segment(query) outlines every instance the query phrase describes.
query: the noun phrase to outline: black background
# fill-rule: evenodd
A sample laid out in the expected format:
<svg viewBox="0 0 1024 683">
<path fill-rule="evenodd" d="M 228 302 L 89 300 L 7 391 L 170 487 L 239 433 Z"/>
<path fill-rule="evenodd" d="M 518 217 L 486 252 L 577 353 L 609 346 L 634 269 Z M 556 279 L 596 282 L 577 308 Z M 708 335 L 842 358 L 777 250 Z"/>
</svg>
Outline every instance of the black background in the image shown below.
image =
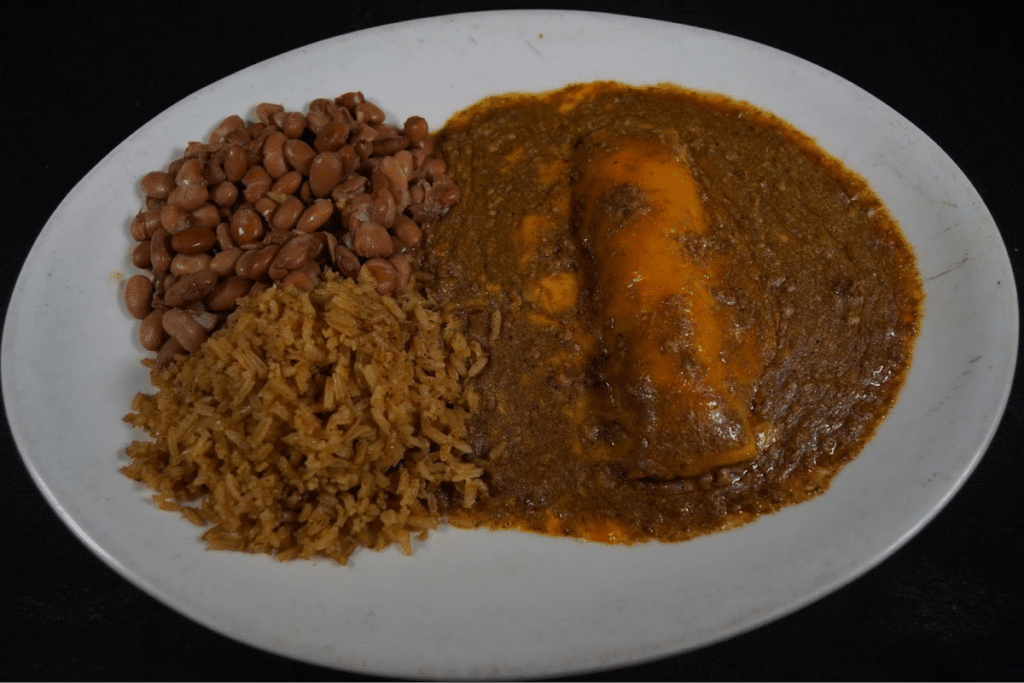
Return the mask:
<svg viewBox="0 0 1024 683">
<path fill-rule="evenodd" d="M 725 32 L 787 51 L 841 75 L 896 109 L 931 136 L 961 167 L 992 211 L 1021 282 L 1024 201 L 1020 96 L 1022 67 L 1020 11 L 1005 5 L 977 2 L 951 8 L 939 3 L 862 3 L 666 1 L 530 3 L 359 1 L 256 5 L 165 1 L 116 7 L 17 1 L 0 5 L 0 115 L 8 122 L 0 135 L 0 255 L 4 310 L 27 252 L 51 213 L 82 176 L 120 142 L 154 116 L 192 92 L 253 63 L 327 37 L 397 21 L 464 11 L 506 8 L 584 9 L 656 18 Z M 700 650 L 628 668 L 585 675 L 582 679 L 1019 679 L 1024 671 L 1022 615 L 1022 503 L 1024 483 L 1020 465 L 1024 400 L 1018 380 L 995 441 L 971 478 L 933 522 L 888 560 L 839 591 L 775 623 Z M 357 673 L 323 669 L 259 651 L 209 631 L 162 605 L 106 567 L 59 521 L 30 480 L 4 422 L 2 426 L 0 560 L 0 676 L 7 679 L 365 679 Z"/>
</svg>

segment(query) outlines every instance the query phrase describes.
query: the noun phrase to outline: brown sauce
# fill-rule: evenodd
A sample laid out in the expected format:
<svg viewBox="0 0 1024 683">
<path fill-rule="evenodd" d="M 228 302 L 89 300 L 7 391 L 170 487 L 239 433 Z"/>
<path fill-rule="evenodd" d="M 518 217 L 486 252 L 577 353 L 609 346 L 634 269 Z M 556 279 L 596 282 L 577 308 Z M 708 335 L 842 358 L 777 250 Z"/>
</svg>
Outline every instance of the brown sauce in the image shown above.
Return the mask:
<svg viewBox="0 0 1024 683">
<path fill-rule="evenodd" d="M 912 251 L 883 205 L 861 180 L 784 122 L 741 102 L 671 87 L 637 88 L 597 82 L 543 95 L 512 95 L 486 100 L 454 117 L 436 140 L 463 195 L 460 204 L 429 233 L 426 268 L 435 275 L 435 295 L 464 307 L 473 334 L 490 349 L 490 364 L 478 378 L 482 409 L 470 426 L 470 440 L 489 491 L 470 511 L 453 504 L 445 511 L 454 525 L 519 529 L 607 542 L 678 541 L 749 522 L 757 516 L 823 493 L 838 470 L 859 452 L 893 403 L 909 366 L 923 295 Z M 496 310 L 501 316 L 501 333 L 490 334 Z"/>
</svg>

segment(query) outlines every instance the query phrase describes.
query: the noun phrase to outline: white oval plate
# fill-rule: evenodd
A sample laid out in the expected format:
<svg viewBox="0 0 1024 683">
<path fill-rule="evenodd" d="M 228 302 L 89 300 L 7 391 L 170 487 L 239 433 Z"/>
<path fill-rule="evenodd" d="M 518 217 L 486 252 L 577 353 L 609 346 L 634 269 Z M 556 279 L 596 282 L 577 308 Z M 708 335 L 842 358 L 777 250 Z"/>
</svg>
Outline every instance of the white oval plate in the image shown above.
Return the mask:
<svg viewBox="0 0 1024 683">
<path fill-rule="evenodd" d="M 13 434 L 37 484 L 63 520 L 111 567 L 171 607 L 218 632 L 266 650 L 330 667 L 404 677 L 498 677 L 543 676 L 625 665 L 709 644 L 793 611 L 865 572 L 907 540 L 943 506 L 981 458 L 1005 407 L 1017 350 L 1017 304 L 1009 261 L 993 220 L 970 183 L 948 157 L 916 127 L 865 92 L 821 68 L 767 47 L 713 32 L 643 19 L 573 12 L 493 12 L 419 20 L 336 37 L 261 63 L 211 85 L 167 110 L 117 147 L 74 188 L 43 229 L 23 268 L 7 315 L 2 348 L 3 391 Z M 396 552 L 358 552 L 346 569 L 325 561 L 283 564 L 267 557 L 205 551 L 195 526 L 150 504 L 147 493 L 119 474 L 124 447 L 136 436 L 121 420 L 135 391 L 149 388 L 134 339 L 136 326 L 123 309 L 119 274 L 128 272 L 128 223 L 140 205 L 138 178 L 180 156 L 185 141 L 204 139 L 216 121 L 267 100 L 301 110 L 314 98 L 360 88 L 395 120 L 421 113 L 436 130 L 456 111 L 487 95 L 510 91 L 541 91 L 596 78 L 643 84 L 670 82 L 744 99 L 790 121 L 871 182 L 916 248 L 928 300 L 911 373 L 898 403 L 861 456 L 841 472 L 826 495 L 732 531 L 681 544 L 612 547 L 510 532 L 441 530 L 407 558 Z"/>
</svg>

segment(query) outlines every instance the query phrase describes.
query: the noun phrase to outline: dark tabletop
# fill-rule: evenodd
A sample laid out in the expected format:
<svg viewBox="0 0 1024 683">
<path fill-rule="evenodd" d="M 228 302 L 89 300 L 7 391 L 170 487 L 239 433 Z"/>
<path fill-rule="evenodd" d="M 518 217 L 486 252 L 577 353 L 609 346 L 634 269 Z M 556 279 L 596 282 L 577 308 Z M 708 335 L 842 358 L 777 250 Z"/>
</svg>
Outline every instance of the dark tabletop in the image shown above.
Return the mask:
<svg viewBox="0 0 1024 683">
<path fill-rule="evenodd" d="M 712 29 L 757 41 L 809 60 L 857 84 L 914 122 L 954 159 L 981 194 L 1002 233 L 1019 283 L 1024 269 L 1024 159 L 1020 97 L 1024 59 L 1020 10 L 1001 5 L 973 1 L 954 11 L 939 3 L 913 3 L 917 10 L 901 9 L 897 3 L 776 3 L 756 1 L 506 3 L 386 0 L 272 4 L 169 2 L 135 3 L 119 9 L 17 0 L 0 8 L 2 110 L 11 126 L 0 139 L 0 232 L 4 310 L 31 244 L 60 201 L 102 157 L 148 120 L 190 93 L 255 62 L 330 36 L 403 20 L 464 11 L 504 8 L 584 9 L 650 17 Z M 948 506 L 909 543 L 867 574 L 814 604 L 766 626 L 700 650 L 636 666 L 581 677 L 597 679 L 1019 679 L 1024 672 L 1021 585 L 1024 569 L 1022 444 L 1024 440 L 1024 392 L 1017 381 L 1001 426 L 981 464 Z M 0 564 L 0 677 L 8 679 L 349 679 L 363 676 L 320 668 L 259 651 L 198 626 L 136 588 L 97 559 L 59 520 L 30 480 L 4 420 L 0 444 L 3 560 Z"/>
</svg>

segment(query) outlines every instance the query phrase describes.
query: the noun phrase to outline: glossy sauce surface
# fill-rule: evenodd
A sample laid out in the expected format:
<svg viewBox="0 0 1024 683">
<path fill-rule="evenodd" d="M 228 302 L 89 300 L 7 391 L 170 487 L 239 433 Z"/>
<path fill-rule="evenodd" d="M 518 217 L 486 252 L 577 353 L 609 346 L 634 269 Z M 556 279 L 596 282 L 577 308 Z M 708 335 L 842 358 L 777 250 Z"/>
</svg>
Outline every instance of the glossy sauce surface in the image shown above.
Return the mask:
<svg viewBox="0 0 1024 683">
<path fill-rule="evenodd" d="M 486 473 L 489 495 L 468 511 L 449 509 L 449 520 L 458 525 L 521 529 L 608 542 L 676 541 L 748 522 L 758 515 L 821 494 L 837 471 L 861 449 L 896 398 L 910 361 L 923 296 L 912 252 L 892 219 L 867 185 L 782 121 L 740 102 L 670 87 L 642 89 L 597 82 L 539 96 L 513 95 L 487 100 L 452 118 L 437 140 L 463 195 L 460 204 L 429 233 L 427 269 L 436 274 L 435 295 L 463 307 L 477 338 L 490 347 L 491 363 L 478 379 L 484 408 L 471 426 L 471 442 Z M 489 334 L 495 311 L 502 319 L 500 335 Z"/>
</svg>

